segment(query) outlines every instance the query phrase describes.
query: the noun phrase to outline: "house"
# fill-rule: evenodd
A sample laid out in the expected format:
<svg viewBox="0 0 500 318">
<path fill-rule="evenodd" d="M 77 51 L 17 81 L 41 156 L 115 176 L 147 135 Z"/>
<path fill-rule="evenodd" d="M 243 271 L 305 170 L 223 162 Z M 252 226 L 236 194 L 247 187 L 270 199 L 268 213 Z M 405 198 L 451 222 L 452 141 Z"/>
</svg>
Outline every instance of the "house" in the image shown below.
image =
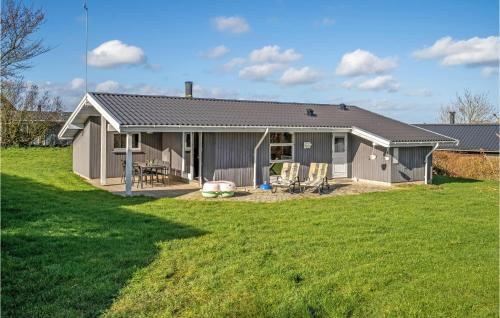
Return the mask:
<svg viewBox="0 0 500 318">
<path fill-rule="evenodd" d="M 132 162 L 159 159 L 170 163 L 172 168 L 178 170 L 183 178 L 190 180 L 232 180 L 239 186 L 257 185 L 269 180 L 269 170 L 271 163 L 292 161 L 301 163 L 300 178 L 306 178 L 310 162 L 322 162 L 330 164 L 329 178 L 350 178 L 388 184 L 413 181 L 428 182 L 431 178 L 431 153 L 438 144 L 457 143 L 454 139 L 427 131 L 374 113 L 355 106 L 295 103 L 199 98 L 192 98 L 192 82 L 186 82 L 186 97 L 155 96 L 91 92 L 86 94 L 58 134 L 60 139 L 73 139 L 73 171 L 88 179 L 100 178 L 104 185 L 107 178 L 121 176 L 123 172 L 122 162 L 126 161 L 126 192 L 131 193 Z"/>
<path fill-rule="evenodd" d="M 488 124 L 417 124 L 418 127 L 437 133 L 451 137 L 458 140 L 459 144 L 440 144 L 437 150 L 442 150 L 466 153 L 484 153 L 488 155 L 497 156 L 499 155 L 500 132 L 500 125 L 492 123 Z"/>
<path fill-rule="evenodd" d="M 61 129 L 72 113 L 70 112 L 48 112 L 39 110 L 37 111 L 30 111 L 31 115 L 29 116 L 35 121 L 44 121 L 48 122 L 47 129 L 44 136 L 38 140 L 37 139 L 32 145 L 51 146 L 67 146 L 71 144 L 71 139 L 60 139 L 57 137 L 58 133 Z"/>
</svg>

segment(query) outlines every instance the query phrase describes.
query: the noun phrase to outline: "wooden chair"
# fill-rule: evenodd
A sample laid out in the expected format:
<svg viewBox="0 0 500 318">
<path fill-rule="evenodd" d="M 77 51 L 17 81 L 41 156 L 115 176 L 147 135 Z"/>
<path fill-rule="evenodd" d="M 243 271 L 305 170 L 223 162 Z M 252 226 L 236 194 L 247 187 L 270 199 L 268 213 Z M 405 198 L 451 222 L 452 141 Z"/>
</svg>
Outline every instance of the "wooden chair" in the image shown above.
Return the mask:
<svg viewBox="0 0 500 318">
<path fill-rule="evenodd" d="M 290 193 L 295 192 L 295 187 L 298 186 L 300 190 L 300 181 L 298 176 L 300 165 L 299 163 L 293 163 L 285 162 L 282 167 L 280 176 L 278 176 L 277 180 L 271 184 L 272 186 L 272 193 L 275 193 L 278 187 L 283 188 L 287 188 Z"/>
<path fill-rule="evenodd" d="M 328 164 L 326 163 L 311 163 L 309 170 L 308 179 L 302 183 L 302 191 L 303 193 L 306 189 L 310 189 L 312 193 L 317 190 L 320 195 L 324 192 L 325 187 L 329 187 L 327 178 Z"/>
</svg>

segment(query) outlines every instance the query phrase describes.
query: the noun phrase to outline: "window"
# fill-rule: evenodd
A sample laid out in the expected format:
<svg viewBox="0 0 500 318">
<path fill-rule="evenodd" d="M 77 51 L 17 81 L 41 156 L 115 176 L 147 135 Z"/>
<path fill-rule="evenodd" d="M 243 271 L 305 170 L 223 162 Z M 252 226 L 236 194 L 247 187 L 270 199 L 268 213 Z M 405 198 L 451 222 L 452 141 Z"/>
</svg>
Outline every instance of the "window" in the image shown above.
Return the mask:
<svg viewBox="0 0 500 318">
<path fill-rule="evenodd" d="M 116 151 L 125 151 L 126 147 L 126 134 L 114 134 L 113 137 L 113 150 Z M 140 134 L 132 134 L 132 150 L 139 150 L 140 148 Z"/>
<path fill-rule="evenodd" d="M 270 160 L 272 163 L 277 162 L 293 161 L 294 146 L 293 141 L 293 133 L 270 133 Z"/>
<path fill-rule="evenodd" d="M 334 151 L 337 153 L 341 153 L 345 152 L 345 137 L 335 137 L 334 142 Z"/>
<path fill-rule="evenodd" d="M 393 163 L 395 164 L 399 163 L 399 148 L 393 148 Z"/>
<path fill-rule="evenodd" d="M 191 150 L 191 133 L 189 132 L 187 133 L 185 133 L 185 150 L 187 151 Z"/>
</svg>

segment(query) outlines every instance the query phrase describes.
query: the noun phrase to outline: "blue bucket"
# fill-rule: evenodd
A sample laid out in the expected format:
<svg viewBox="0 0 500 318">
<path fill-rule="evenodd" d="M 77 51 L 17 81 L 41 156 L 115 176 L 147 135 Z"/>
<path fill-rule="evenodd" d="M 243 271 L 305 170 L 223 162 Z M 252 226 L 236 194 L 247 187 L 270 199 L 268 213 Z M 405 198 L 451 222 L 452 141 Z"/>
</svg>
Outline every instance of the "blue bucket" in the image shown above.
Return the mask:
<svg viewBox="0 0 500 318">
<path fill-rule="evenodd" d="M 258 187 L 262 190 L 271 190 L 272 188 L 273 187 L 269 184 L 266 183 L 262 184 Z"/>
</svg>

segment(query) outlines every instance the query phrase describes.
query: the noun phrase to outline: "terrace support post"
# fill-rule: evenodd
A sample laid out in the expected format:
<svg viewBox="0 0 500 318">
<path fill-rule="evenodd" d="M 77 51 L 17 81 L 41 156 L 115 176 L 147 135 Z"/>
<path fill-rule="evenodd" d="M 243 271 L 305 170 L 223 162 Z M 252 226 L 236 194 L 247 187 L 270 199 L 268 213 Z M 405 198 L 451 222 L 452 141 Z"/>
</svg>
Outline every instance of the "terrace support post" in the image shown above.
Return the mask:
<svg viewBox="0 0 500 318">
<path fill-rule="evenodd" d="M 432 167 L 430 167 L 430 173 L 429 170 L 429 158 L 434 151 L 438 148 L 439 144 L 440 143 L 436 143 L 434 147 L 432 149 L 425 157 L 425 165 L 424 182 L 425 184 L 429 184 L 432 180 Z"/>
<path fill-rule="evenodd" d="M 202 139 L 203 137 L 203 133 L 201 132 L 199 132 L 198 145 L 198 160 L 199 168 L 198 166 L 199 184 L 200 188 L 203 187 L 203 183 L 202 160 L 202 154 L 203 156 L 202 147 L 203 143 Z"/>
<path fill-rule="evenodd" d="M 107 183 L 107 169 L 106 171 L 107 165 L 107 122 L 103 115 L 102 117 L 101 115 L 101 131 L 100 152 L 100 181 L 101 185 L 106 185 Z"/>
<path fill-rule="evenodd" d="M 258 150 L 260 146 L 269 132 L 269 128 L 266 128 L 264 135 L 261 138 L 257 144 L 254 149 L 254 154 L 253 175 L 253 184 L 255 190 L 257 187 L 257 158 Z"/>
<path fill-rule="evenodd" d="M 126 155 L 125 176 L 125 191 L 127 196 L 133 195 L 132 194 L 132 159 L 133 161 L 132 152 L 132 134 L 127 132 L 126 137 Z"/>
</svg>

